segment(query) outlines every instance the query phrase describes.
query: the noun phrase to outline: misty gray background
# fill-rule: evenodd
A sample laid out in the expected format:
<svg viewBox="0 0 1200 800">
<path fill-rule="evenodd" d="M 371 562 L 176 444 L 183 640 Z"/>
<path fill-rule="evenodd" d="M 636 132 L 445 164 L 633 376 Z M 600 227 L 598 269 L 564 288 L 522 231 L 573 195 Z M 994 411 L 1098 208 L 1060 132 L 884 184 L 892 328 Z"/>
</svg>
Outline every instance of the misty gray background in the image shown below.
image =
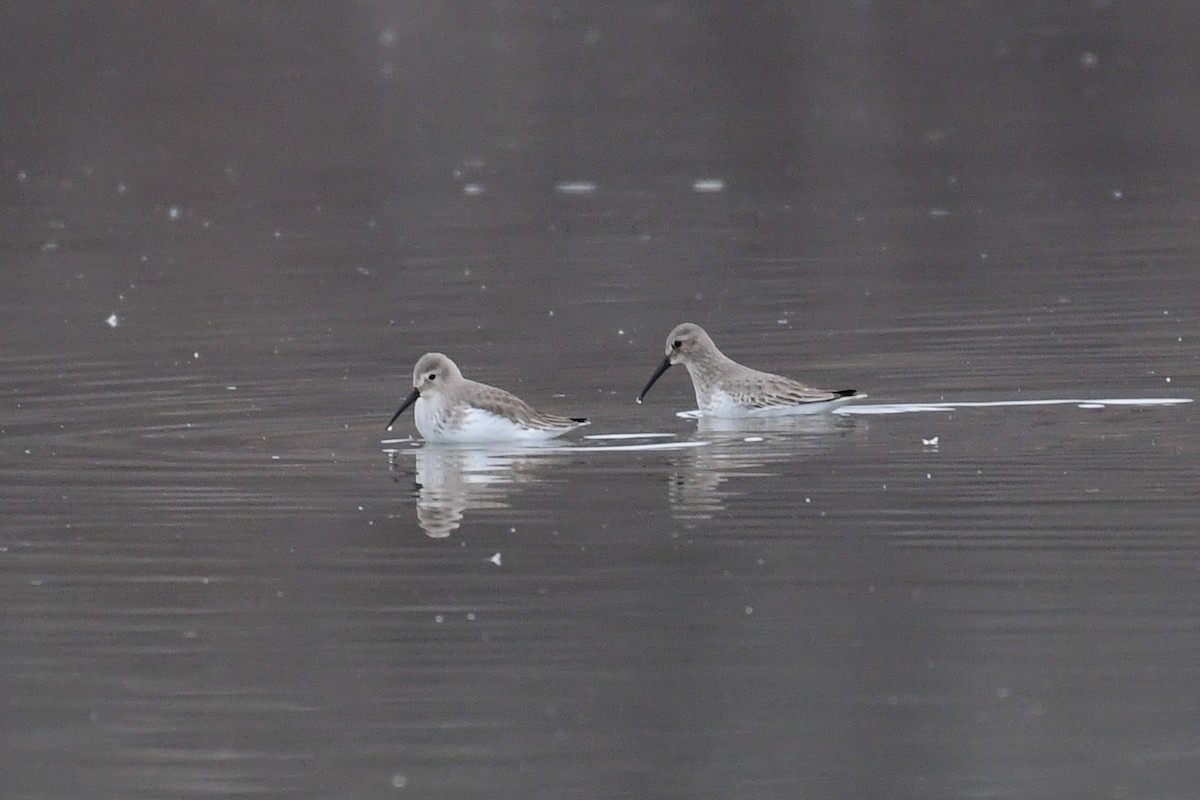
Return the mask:
<svg viewBox="0 0 1200 800">
<path fill-rule="evenodd" d="M 1200 556 L 1194 407 L 1043 406 L 833 419 L 720 431 L 674 416 L 694 403 L 684 371 L 669 371 L 642 407 L 632 403 L 677 322 L 697 321 L 737 360 L 826 386 L 856 386 L 875 402 L 1194 397 L 1200 272 L 1200 99 L 1193 4 L 1112 2 L 494 3 L 47 2 L 0 3 L 0 795 L 6 798 L 379 797 L 498 798 L 1191 798 L 1200 779 Z M 446 351 L 470 377 L 506 387 L 547 410 L 593 417 L 592 433 L 660 433 L 705 447 L 665 451 L 467 452 L 380 444 L 419 354 Z"/>
</svg>

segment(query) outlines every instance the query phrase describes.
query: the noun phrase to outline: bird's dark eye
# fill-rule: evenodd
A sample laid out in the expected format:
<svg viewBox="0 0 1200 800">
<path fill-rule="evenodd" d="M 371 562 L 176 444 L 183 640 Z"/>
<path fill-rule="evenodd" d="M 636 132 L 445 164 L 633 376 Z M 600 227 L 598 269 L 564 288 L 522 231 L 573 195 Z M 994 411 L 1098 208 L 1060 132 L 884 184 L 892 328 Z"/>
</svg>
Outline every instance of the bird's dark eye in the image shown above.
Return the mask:
<svg viewBox="0 0 1200 800">
<path fill-rule="evenodd" d="M 431 373 L 427 376 L 429 381 L 434 381 L 437 377 L 436 373 Z"/>
<path fill-rule="evenodd" d="M 681 348 L 682 344 L 682 341 L 677 339 L 673 341 L 672 345 L 672 349 L 677 349 Z"/>
</svg>

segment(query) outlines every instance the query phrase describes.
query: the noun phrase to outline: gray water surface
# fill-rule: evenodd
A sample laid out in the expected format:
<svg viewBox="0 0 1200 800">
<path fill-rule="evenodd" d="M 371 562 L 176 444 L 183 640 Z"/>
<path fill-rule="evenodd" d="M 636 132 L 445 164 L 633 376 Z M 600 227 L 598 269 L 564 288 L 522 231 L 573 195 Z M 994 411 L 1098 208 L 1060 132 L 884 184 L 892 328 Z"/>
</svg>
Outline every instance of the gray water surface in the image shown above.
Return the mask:
<svg viewBox="0 0 1200 800">
<path fill-rule="evenodd" d="M 1200 550 L 1196 404 L 968 405 L 994 401 L 1195 398 L 1200 304 L 1200 105 L 1190 39 L 1200 12 L 1069 1 L 1042 6 L 850 3 L 461 6 L 449 4 L 45 4 L 0 5 L 0 247 L 0 793 L 4 798 L 395 797 L 480 798 L 1192 798 L 1200 781 Z M 685 319 L 704 325 L 731 358 L 820 385 L 868 392 L 857 413 L 729 426 L 676 416 L 695 405 L 684 370 L 670 370 L 640 407 L 632 399 L 660 360 L 666 332 Z M 420 354 L 445 351 L 469 377 L 513 390 L 540 408 L 593 418 L 591 427 L 550 448 L 445 448 L 419 444 L 410 414 L 385 431 Z"/>
</svg>

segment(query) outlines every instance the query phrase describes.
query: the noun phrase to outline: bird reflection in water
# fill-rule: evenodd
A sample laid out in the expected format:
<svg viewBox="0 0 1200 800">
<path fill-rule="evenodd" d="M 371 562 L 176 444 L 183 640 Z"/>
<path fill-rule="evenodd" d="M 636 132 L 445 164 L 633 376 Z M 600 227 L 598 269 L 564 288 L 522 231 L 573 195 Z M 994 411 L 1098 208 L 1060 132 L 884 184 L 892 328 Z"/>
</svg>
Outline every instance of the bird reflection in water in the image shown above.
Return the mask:
<svg viewBox="0 0 1200 800">
<path fill-rule="evenodd" d="M 772 477 L 779 474 L 771 465 L 822 452 L 834 445 L 837 439 L 865 428 L 864 421 L 850 416 L 826 414 L 796 417 L 736 419 L 698 418 L 698 435 L 711 442 L 711 446 L 681 451 L 675 460 L 675 469 L 669 477 L 668 494 L 672 517 L 683 522 L 709 519 L 723 511 L 729 499 L 746 494 L 751 484 L 743 484 L 747 489 L 724 486 L 730 479 Z"/>
<path fill-rule="evenodd" d="M 445 538 L 460 527 L 467 511 L 500 510 L 510 507 L 508 501 L 515 485 L 536 481 L 535 469 L 549 465 L 553 459 L 538 453 L 538 447 L 513 448 L 512 444 L 502 448 L 479 446 L 428 445 L 412 451 L 415 458 L 416 510 L 419 525 L 429 538 Z M 399 454 L 392 460 L 395 465 L 404 455 Z"/>
</svg>

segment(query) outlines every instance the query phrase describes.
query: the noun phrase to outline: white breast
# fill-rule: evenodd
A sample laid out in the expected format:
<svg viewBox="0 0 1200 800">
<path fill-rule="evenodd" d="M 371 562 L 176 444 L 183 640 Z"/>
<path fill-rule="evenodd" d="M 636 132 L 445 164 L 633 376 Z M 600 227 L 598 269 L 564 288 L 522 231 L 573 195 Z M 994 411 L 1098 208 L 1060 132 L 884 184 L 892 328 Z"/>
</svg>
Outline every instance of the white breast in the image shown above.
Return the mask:
<svg viewBox="0 0 1200 800">
<path fill-rule="evenodd" d="M 530 428 L 508 417 L 485 410 L 468 406 L 452 409 L 446 409 L 422 397 L 417 400 L 414 410 L 417 429 L 427 441 L 447 443 L 470 443 L 543 441 L 564 432 L 560 430 L 546 430 Z"/>
</svg>

